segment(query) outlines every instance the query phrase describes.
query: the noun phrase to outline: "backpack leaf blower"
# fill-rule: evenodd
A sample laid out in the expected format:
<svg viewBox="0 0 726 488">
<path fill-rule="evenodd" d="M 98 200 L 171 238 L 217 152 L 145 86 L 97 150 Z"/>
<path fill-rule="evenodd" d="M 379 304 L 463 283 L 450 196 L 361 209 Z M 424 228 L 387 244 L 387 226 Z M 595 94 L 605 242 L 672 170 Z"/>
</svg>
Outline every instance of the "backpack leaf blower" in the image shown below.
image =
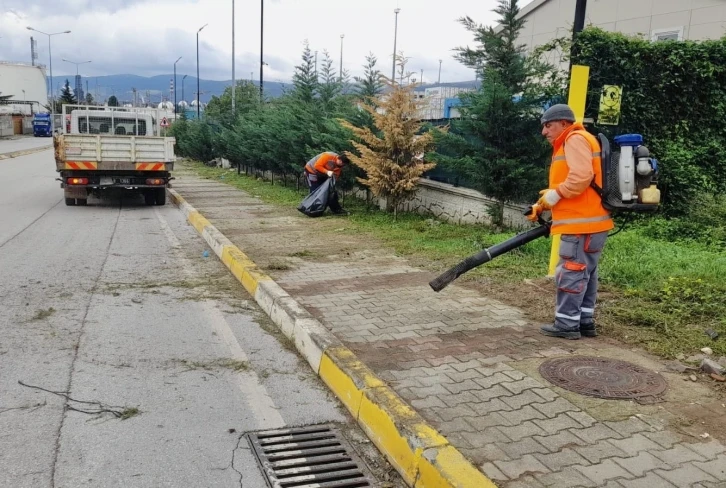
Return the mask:
<svg viewBox="0 0 726 488">
<path fill-rule="evenodd" d="M 436 292 L 440 291 L 460 276 L 472 269 L 486 263 L 499 256 L 541 237 L 549 237 L 551 226 L 551 221 L 545 221 L 540 215 L 538 218 L 540 226 L 521 233 L 503 242 L 490 247 L 470 256 L 455 266 L 445 272 L 436 278 L 429 282 L 430 287 Z M 524 214 L 527 215 L 534 211 L 531 205 Z"/>
</svg>

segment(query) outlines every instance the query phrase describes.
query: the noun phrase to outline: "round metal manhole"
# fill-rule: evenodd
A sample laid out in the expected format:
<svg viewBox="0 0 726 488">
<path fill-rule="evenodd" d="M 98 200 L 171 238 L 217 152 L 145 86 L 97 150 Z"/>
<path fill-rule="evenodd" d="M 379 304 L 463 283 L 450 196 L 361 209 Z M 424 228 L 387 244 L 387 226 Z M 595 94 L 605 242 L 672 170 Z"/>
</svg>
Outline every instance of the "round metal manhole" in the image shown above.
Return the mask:
<svg viewBox="0 0 726 488">
<path fill-rule="evenodd" d="M 632 399 L 643 403 L 657 401 L 659 396 L 666 390 L 667 384 L 664 378 L 659 374 L 631 363 L 613 359 L 593 357 L 575 357 L 549 360 L 541 364 L 539 371 L 542 376 L 552 384 L 580 394 L 607 399 Z"/>
</svg>

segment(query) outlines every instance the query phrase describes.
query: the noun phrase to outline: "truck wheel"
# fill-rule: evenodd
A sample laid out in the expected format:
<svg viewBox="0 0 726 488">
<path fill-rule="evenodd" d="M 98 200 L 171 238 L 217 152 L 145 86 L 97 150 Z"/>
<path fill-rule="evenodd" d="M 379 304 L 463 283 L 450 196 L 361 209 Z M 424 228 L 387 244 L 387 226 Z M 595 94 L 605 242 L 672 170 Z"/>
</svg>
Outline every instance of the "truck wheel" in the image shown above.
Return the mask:
<svg viewBox="0 0 726 488">
<path fill-rule="evenodd" d="M 156 202 L 156 198 L 155 194 L 150 191 L 143 194 L 146 206 L 147 205 L 154 205 Z"/>
<path fill-rule="evenodd" d="M 166 204 L 166 189 L 164 188 L 160 188 L 155 190 L 155 199 L 156 205 L 162 206 Z"/>
<path fill-rule="evenodd" d="M 76 204 L 76 199 L 72 198 L 65 198 L 65 202 L 66 206 L 75 206 Z"/>
</svg>

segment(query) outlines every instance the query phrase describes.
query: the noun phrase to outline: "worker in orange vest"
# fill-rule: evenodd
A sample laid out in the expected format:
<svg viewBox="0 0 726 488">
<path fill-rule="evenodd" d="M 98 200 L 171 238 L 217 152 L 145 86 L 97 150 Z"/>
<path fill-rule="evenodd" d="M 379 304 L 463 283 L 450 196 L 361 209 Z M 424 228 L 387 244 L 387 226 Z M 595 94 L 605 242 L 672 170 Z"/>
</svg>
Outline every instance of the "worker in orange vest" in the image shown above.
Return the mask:
<svg viewBox="0 0 726 488">
<path fill-rule="evenodd" d="M 315 191 L 321 184 L 329 178 L 339 179 L 342 173 L 343 167 L 349 163 L 349 158 L 344 155 L 340 155 L 334 152 L 324 152 L 319 154 L 306 163 L 304 170 L 306 179 L 311 193 Z M 328 204 L 331 210 L 335 214 L 348 214 L 339 203 L 337 191 L 334 190 L 329 197 Z"/>
<path fill-rule="evenodd" d="M 591 184 L 602 187 L 601 149 L 598 140 L 584 129 L 583 125 L 577 122 L 573 111 L 567 104 L 557 104 L 547 109 L 541 118 L 542 134 L 553 147 L 552 161 L 549 173 L 549 187 L 540 192 L 540 197 L 528 218 L 534 222 L 544 210 L 551 210 L 552 216 L 551 235 L 562 235 L 555 278 L 557 287 L 554 323 L 542 326 L 540 330 L 544 335 L 572 339 L 597 336 L 594 314 L 598 285 L 598 264 L 609 232 L 614 226 L 610 213 L 602 206 L 601 197 Z"/>
</svg>

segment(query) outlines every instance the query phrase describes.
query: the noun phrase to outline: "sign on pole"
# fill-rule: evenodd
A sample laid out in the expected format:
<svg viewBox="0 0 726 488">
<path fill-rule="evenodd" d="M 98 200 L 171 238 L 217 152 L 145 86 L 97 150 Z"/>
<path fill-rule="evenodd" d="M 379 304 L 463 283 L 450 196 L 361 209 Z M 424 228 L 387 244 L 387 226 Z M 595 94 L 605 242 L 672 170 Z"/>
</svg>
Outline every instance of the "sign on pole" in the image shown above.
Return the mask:
<svg viewBox="0 0 726 488">
<path fill-rule="evenodd" d="M 164 128 L 165 128 L 169 127 L 169 123 L 166 117 L 164 117 L 161 119 L 160 126 Z"/>
</svg>

